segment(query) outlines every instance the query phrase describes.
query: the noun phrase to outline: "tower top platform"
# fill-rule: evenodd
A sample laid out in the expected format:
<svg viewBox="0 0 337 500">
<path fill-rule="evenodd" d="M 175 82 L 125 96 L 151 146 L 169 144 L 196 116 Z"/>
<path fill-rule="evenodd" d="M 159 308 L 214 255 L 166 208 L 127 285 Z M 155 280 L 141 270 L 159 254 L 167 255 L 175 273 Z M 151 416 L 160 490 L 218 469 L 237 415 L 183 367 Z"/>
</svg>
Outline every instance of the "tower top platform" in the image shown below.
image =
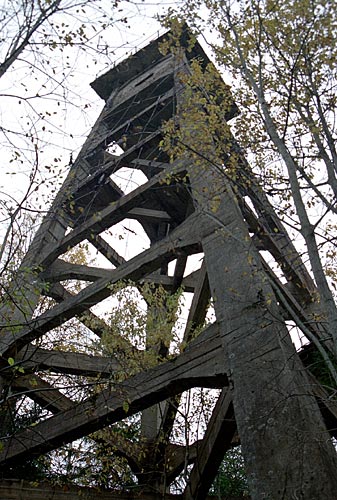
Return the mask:
<svg viewBox="0 0 337 500">
<path fill-rule="evenodd" d="M 169 31 L 163 35 L 152 41 L 143 48 L 125 59 L 92 82 L 91 86 L 102 99 L 107 100 L 113 90 L 115 90 L 158 63 L 162 59 L 165 57 L 160 50 L 161 44 L 170 38 L 171 32 Z M 194 41 L 192 49 L 189 45 L 191 34 L 187 27 L 184 27 L 181 34 L 180 39 L 181 46 L 186 48 L 186 57 L 191 60 L 196 58 L 200 61 L 202 65 L 206 65 L 211 62 L 198 41 Z"/>
</svg>

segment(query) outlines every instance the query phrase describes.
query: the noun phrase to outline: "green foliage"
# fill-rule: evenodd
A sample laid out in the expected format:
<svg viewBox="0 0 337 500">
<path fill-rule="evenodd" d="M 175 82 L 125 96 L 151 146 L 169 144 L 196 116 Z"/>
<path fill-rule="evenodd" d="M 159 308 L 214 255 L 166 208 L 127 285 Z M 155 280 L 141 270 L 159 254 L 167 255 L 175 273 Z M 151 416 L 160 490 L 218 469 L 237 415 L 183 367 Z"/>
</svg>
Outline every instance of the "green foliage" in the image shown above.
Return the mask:
<svg viewBox="0 0 337 500">
<path fill-rule="evenodd" d="M 224 84 L 214 66 L 210 63 L 205 69 L 198 60 L 193 60 L 191 64 L 191 71 L 187 73 L 179 72 L 179 78 L 184 88 L 183 99 L 178 110 L 179 116 L 173 118 L 164 125 L 165 134 L 161 146 L 169 155 L 172 161 L 187 155 L 191 156 L 196 164 L 208 162 L 221 164 L 220 158 L 224 156 L 230 135 L 230 131 L 226 119 L 233 105 L 232 99 L 228 86 Z"/>
<path fill-rule="evenodd" d="M 248 493 L 248 488 L 243 459 L 240 446 L 230 450 L 226 453 L 225 457 L 220 466 L 216 477 L 210 489 L 209 494 L 222 498 L 228 496 L 241 496 Z"/>
<path fill-rule="evenodd" d="M 331 371 L 319 351 L 315 349 L 313 345 L 309 344 L 300 351 L 300 355 L 302 360 L 305 365 L 316 378 L 329 393 L 331 396 L 335 396 L 336 387 L 336 383 L 331 373 Z M 329 358 L 333 365 L 336 371 L 337 369 L 337 363 L 331 353 L 327 353 Z"/>
<path fill-rule="evenodd" d="M 26 460 L 24 463 L 20 463 L 10 468 L 2 469 L 0 476 L 3 479 L 9 479 L 11 478 L 37 482 L 49 479 L 51 478 L 50 469 L 50 461 L 48 456 L 44 455 L 36 458 L 31 458 L 30 460 Z"/>
<path fill-rule="evenodd" d="M 136 286 L 133 282 L 120 282 L 112 287 L 115 304 L 107 318 L 109 327 L 102 337 L 99 347 L 105 355 L 112 355 L 118 358 L 123 368 L 117 375 L 119 381 L 144 369 L 154 366 L 160 362 L 162 357 L 166 357 L 172 349 L 176 351 L 178 344 L 178 333 L 175 326 L 182 305 L 181 303 L 182 289 L 171 295 L 160 285 L 155 285 L 148 283 Z"/>
<path fill-rule="evenodd" d="M 6 468 L 2 467 L 0 473 L 0 478 L 5 479 L 13 478 L 34 481 L 41 481 L 51 477 L 51 465 L 48 455 L 38 457 L 33 456 L 23 462 L 15 463 L 11 466 Z M 12 431 L 18 431 L 32 425 L 42 418 L 46 414 L 37 405 L 33 404 L 26 405 L 24 400 L 16 409 L 15 419 L 11 419 Z M 0 449 L 4 446 L 5 440 L 0 443 Z"/>
<path fill-rule="evenodd" d="M 101 433 L 98 435 L 82 439 L 71 445 L 65 446 L 53 452 L 49 456 L 52 464 L 48 479 L 58 485 L 68 485 L 72 483 L 78 485 L 87 486 L 101 490 L 108 489 L 122 489 L 126 491 L 136 486 L 136 480 L 129 467 L 125 458 L 118 453 L 115 446 L 102 438 Z"/>
</svg>

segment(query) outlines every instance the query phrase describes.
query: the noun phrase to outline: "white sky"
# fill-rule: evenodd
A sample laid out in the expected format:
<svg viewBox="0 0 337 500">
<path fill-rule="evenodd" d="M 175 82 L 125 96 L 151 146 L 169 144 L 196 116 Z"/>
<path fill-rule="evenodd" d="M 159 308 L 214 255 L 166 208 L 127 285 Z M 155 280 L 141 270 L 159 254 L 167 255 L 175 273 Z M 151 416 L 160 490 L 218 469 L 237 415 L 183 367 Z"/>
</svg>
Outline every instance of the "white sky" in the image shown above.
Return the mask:
<svg viewBox="0 0 337 500">
<path fill-rule="evenodd" d="M 31 164 L 35 160 L 34 147 L 24 137 L 26 133 L 32 132 L 38 151 L 39 173 L 37 177 L 38 182 L 44 181 L 42 186 L 31 196 L 31 201 L 35 208 L 43 207 L 51 200 L 51 192 L 60 185 L 71 154 L 75 157 L 85 138 L 93 126 L 104 103 L 91 88 L 90 84 L 96 77 L 109 69 L 115 61 L 119 61 L 148 43 L 163 31 L 154 17 L 173 3 L 163 2 L 145 2 L 135 3 L 122 2 L 115 11 L 117 21 L 113 27 L 95 37 L 95 46 L 104 53 L 94 57 L 75 47 L 70 47 L 61 52 L 47 48 L 41 49 L 40 66 L 44 72 L 36 70 L 32 73 L 22 59 L 28 59 L 30 63 L 37 64 L 36 56 L 32 57 L 27 51 L 0 81 L 0 125 L 3 129 L 0 139 L 2 150 L 2 161 L 0 165 L 0 201 L 6 200 L 14 208 L 22 199 L 30 182 Z M 0 221 L 0 236 L 9 222 L 2 217 Z M 67 76 L 68 94 L 59 83 Z M 16 130 L 17 136 L 10 135 L 6 130 Z M 61 16 L 59 24 L 64 21 L 69 22 L 66 17 Z M 128 25 L 117 20 L 128 18 Z M 21 156 L 12 157 L 15 150 Z M 54 95 L 47 95 L 52 91 Z"/>
</svg>

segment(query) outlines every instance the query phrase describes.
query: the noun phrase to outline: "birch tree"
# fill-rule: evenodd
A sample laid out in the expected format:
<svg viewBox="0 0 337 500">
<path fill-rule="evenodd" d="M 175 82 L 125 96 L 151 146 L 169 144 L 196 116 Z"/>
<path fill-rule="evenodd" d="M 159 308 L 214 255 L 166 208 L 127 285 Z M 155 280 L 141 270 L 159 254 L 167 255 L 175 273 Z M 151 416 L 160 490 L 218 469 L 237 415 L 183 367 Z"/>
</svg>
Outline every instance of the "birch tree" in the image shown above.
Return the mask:
<svg viewBox="0 0 337 500">
<path fill-rule="evenodd" d="M 191 122 L 187 133 L 172 121 L 167 128 L 169 136 L 166 146 L 175 145 L 175 153 L 188 152 L 199 166 L 198 177 L 206 176 L 206 165 L 211 166 L 230 183 L 237 199 L 246 191 L 257 217 L 268 211 L 267 205 L 271 203 L 295 240 L 314 279 L 316 287 L 305 307 L 311 314 L 306 319 L 306 324 L 313 323 L 325 334 L 315 345 L 319 349 L 327 347 L 332 351 L 324 357 L 335 377 L 335 370 L 329 358 L 336 355 L 336 314 L 334 273 L 330 263 L 335 255 L 335 185 L 336 173 L 335 152 L 335 115 L 334 107 L 336 82 L 334 64 L 337 55 L 331 47 L 335 28 L 335 19 L 331 4 L 326 2 L 225 2 L 187 2 L 180 14 L 208 44 L 232 89 L 232 94 L 240 113 L 233 121 L 231 133 L 226 126 L 226 113 L 222 112 L 214 93 L 209 92 L 207 77 L 197 79 L 200 66 L 196 62 L 193 76 L 187 83 L 194 106 L 188 107 L 184 117 Z M 296 448 L 306 450 L 305 439 L 297 436 L 288 449 L 288 456 L 281 457 L 280 446 L 272 443 L 275 436 L 282 445 L 299 422 L 299 412 L 307 405 L 299 403 L 298 410 L 290 410 L 287 421 L 267 437 L 269 423 L 265 421 L 263 435 L 271 455 L 268 460 L 260 447 L 261 441 L 251 447 L 249 441 L 258 428 L 257 417 L 250 427 L 247 441 L 244 434 L 254 407 L 268 408 L 265 415 L 272 415 L 271 391 L 258 390 L 258 397 L 251 409 L 245 406 L 256 390 L 247 390 L 257 370 L 249 362 L 243 363 L 241 358 L 237 365 L 229 361 L 237 399 L 234 405 L 252 498 L 317 498 L 314 483 L 308 486 L 307 480 L 316 466 L 308 464 L 316 450 L 321 459 L 325 454 L 319 449 L 317 427 L 305 417 L 302 422 L 309 424 L 312 450 L 303 461 L 307 470 L 299 482 L 288 475 L 288 463 L 293 471 L 297 467 Z M 268 194 L 258 207 L 249 191 L 249 176 L 241 192 L 245 164 L 241 160 L 243 151 L 259 181 L 260 191 Z M 245 286 L 229 306 L 225 284 L 216 293 L 219 307 L 227 305 L 226 328 L 231 317 L 239 318 L 236 308 L 239 298 L 246 301 L 252 287 Z M 216 268 L 216 274 L 235 268 L 232 283 L 245 266 L 236 262 L 239 245 L 238 240 L 231 250 L 218 251 L 218 255 L 228 259 L 226 266 Z M 221 185 L 210 178 L 198 192 L 200 206 L 212 192 L 214 203 Z M 258 322 L 240 344 L 248 357 L 258 343 L 250 344 L 251 338 L 258 330 Z M 278 378 L 261 369 L 256 378 L 256 385 L 265 377 L 265 388 Z M 268 464 L 279 484 L 270 484 L 267 471 L 258 478 L 259 471 Z M 216 219 L 219 206 L 209 206 L 203 214 Z M 331 449 L 329 459 L 322 467 L 323 474 L 336 459 Z M 230 335 L 239 330 L 236 323 L 225 339 L 226 348 L 230 343 Z M 289 399 L 281 397 L 278 401 L 283 413 Z M 224 250 L 233 234 L 227 233 L 222 244 Z M 292 381 L 301 369 L 291 366 Z M 219 232 L 229 229 L 219 218 Z M 306 336 L 306 325 L 296 322 Z M 241 385 L 248 371 L 249 375 L 245 388 Z M 237 293 L 241 283 L 236 283 L 233 293 Z M 297 356 L 288 352 L 288 361 Z M 275 332 L 263 339 L 274 339 Z M 228 349 L 233 360 L 238 356 Z M 300 391 L 296 389 L 293 394 L 296 399 Z M 332 498 L 333 487 L 326 496 Z M 244 320 L 245 328 L 252 322 Z M 293 418 L 288 432 L 285 428 Z M 217 243 L 212 241 L 211 252 Z M 311 417 L 318 411 L 310 410 Z M 248 270 L 244 275 L 253 277 Z M 256 315 L 257 301 L 253 306 Z M 211 271 L 216 267 L 214 259 Z"/>
<path fill-rule="evenodd" d="M 291 0 L 282 2 L 264 1 L 187 2 L 180 13 L 201 37 L 208 30 L 212 32 L 205 41 L 213 52 L 216 63 L 221 67 L 231 86 L 234 99 L 241 113 L 233 125 L 238 142 L 245 151 L 269 198 L 299 244 L 301 251 L 305 248 L 310 268 L 319 292 L 319 296 L 312 300 L 320 303 L 321 313 L 315 317 L 326 331 L 326 337 L 333 340 L 335 355 L 337 351 L 337 314 L 334 295 L 336 288 L 335 264 L 336 260 L 336 186 L 337 158 L 335 145 L 336 131 L 336 48 L 333 42 L 336 36 L 336 30 L 334 2 L 317 0 L 307 1 Z"/>
</svg>

